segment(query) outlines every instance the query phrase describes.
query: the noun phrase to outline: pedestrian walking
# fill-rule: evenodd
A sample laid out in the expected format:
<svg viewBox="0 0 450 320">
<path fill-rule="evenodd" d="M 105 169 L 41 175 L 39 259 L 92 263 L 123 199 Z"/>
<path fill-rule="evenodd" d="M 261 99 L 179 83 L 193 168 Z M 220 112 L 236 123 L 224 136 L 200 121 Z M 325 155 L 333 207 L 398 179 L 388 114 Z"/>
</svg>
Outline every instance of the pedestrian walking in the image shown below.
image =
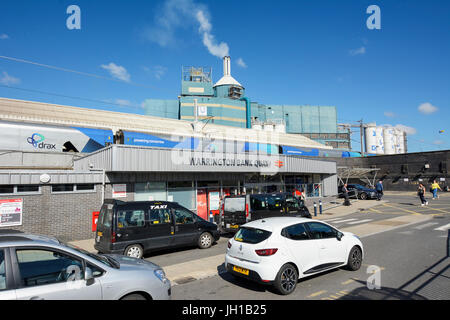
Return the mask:
<svg viewBox="0 0 450 320">
<path fill-rule="evenodd" d="M 438 189 L 442 191 L 442 190 L 436 180 L 434 180 L 432 185 L 431 186 L 431 190 L 433 194 L 433 200 L 438 198 L 438 193 L 437 195 Z"/>
<path fill-rule="evenodd" d="M 343 184 L 345 185 L 343 186 L 342 191 L 344 195 L 345 200 L 344 203 L 345 206 L 350 206 L 351 204 L 349 200 L 349 196 L 347 186 L 347 184 Z"/>
<path fill-rule="evenodd" d="M 376 184 L 377 200 L 380 201 L 383 195 L 383 189 L 384 189 L 382 184 L 382 180 L 379 180 L 377 184 Z"/>
<path fill-rule="evenodd" d="M 421 201 L 421 206 L 428 205 L 428 201 L 425 198 L 425 191 L 426 191 L 425 187 L 421 182 L 419 185 L 418 191 L 418 195 Z"/>
</svg>

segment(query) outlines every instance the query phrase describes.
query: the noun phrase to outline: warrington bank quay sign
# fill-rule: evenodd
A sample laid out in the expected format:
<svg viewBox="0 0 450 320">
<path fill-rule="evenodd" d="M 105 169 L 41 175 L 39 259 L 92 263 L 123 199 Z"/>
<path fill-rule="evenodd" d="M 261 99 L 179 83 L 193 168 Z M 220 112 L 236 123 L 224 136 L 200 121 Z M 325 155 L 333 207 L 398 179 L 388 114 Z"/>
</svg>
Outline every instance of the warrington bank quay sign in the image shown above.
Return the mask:
<svg viewBox="0 0 450 320">
<path fill-rule="evenodd" d="M 254 160 L 248 159 L 210 158 L 200 157 L 192 157 L 190 160 L 190 166 L 198 166 L 196 167 L 205 166 L 209 166 L 232 167 L 237 167 L 260 168 L 268 168 L 272 166 L 272 161 L 268 160 L 264 160 L 258 159 Z"/>
</svg>

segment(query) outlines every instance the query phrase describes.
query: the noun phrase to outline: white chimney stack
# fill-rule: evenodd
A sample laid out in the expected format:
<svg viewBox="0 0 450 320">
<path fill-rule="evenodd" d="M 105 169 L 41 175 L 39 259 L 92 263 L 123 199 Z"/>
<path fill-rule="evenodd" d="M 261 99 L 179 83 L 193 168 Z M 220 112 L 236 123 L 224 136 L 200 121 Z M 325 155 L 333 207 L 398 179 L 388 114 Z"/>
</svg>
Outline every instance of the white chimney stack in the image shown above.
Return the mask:
<svg viewBox="0 0 450 320">
<path fill-rule="evenodd" d="M 230 64 L 230 58 L 229 56 L 225 56 L 223 59 L 223 75 L 225 76 L 229 76 L 231 75 Z"/>
</svg>

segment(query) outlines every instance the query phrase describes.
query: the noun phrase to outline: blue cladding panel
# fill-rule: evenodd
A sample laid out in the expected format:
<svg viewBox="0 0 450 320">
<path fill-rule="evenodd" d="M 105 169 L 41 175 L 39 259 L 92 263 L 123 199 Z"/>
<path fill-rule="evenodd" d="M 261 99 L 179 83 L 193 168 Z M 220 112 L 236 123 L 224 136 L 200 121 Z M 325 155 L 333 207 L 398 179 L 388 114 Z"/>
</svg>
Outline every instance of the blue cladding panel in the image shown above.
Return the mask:
<svg viewBox="0 0 450 320">
<path fill-rule="evenodd" d="M 319 154 L 319 150 L 317 149 L 301 149 L 289 146 L 282 146 L 283 154 L 288 155 L 292 155 L 311 156 L 318 156 Z"/>
<path fill-rule="evenodd" d="M 197 148 L 199 143 L 198 139 L 191 137 L 182 138 L 182 141 L 177 141 L 165 139 L 160 137 L 148 134 L 135 132 L 130 132 L 124 131 L 124 145 L 133 145 L 153 147 L 169 148 L 182 149 L 193 149 Z"/>
<path fill-rule="evenodd" d="M 89 128 L 75 127 L 71 127 L 74 129 L 78 130 L 85 135 L 95 142 L 103 146 L 105 146 L 106 142 L 114 143 L 113 142 L 113 132 L 110 130 L 97 129 Z"/>
</svg>

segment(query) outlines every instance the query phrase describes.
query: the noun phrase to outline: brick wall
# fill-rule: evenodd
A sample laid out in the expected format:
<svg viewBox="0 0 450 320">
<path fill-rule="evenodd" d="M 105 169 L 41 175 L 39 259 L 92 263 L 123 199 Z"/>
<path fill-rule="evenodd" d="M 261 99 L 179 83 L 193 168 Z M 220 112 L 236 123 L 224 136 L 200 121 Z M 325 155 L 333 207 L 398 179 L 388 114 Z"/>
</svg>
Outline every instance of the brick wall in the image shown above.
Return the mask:
<svg viewBox="0 0 450 320">
<path fill-rule="evenodd" d="M 8 228 L 30 233 L 54 236 L 66 241 L 86 239 L 95 237 L 92 231 L 92 211 L 100 211 L 101 203 L 101 197 L 102 185 L 96 185 L 96 192 L 76 193 L 77 192 L 68 193 L 51 193 L 50 185 L 41 186 L 41 194 L 29 195 L 16 195 L 4 196 L 0 195 L 0 199 L 14 199 L 19 198 L 23 199 L 23 204 L 22 225 Z"/>
</svg>

